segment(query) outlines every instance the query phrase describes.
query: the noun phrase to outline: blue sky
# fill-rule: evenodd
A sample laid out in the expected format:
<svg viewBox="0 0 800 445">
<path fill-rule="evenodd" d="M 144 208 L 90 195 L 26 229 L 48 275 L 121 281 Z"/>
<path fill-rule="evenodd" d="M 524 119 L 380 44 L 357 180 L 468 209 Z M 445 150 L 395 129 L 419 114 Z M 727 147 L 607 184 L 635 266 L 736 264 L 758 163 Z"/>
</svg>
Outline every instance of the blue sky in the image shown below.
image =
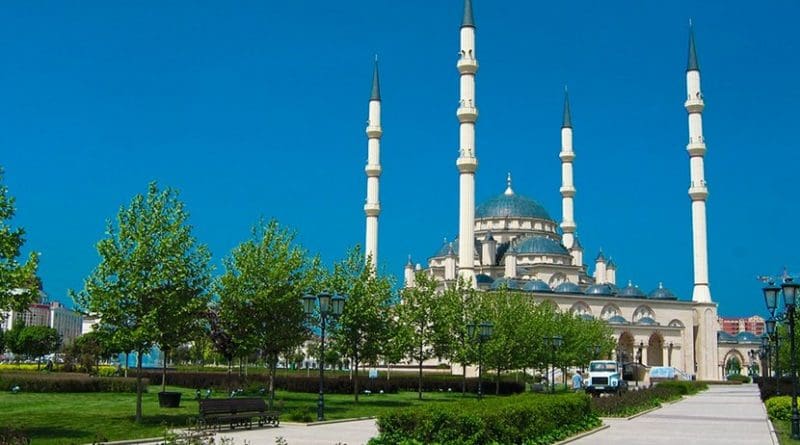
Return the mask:
<svg viewBox="0 0 800 445">
<path fill-rule="evenodd" d="M 67 301 L 67 288 L 77 289 L 98 261 L 94 245 L 103 235 L 105 222 L 152 180 L 181 190 L 198 238 L 210 246 L 216 263 L 248 235 L 250 226 L 262 215 L 297 229 L 299 242 L 329 263 L 363 240 L 367 111 L 373 54 L 380 53 L 383 113 L 380 243 L 380 267 L 400 277 L 408 253 L 421 263 L 457 231 L 458 74 L 455 68 L 462 1 L 266 1 L 80 2 L 6 2 L 0 32 L 0 161 L 19 210 L 14 223 L 27 229 L 27 248 L 42 252 L 40 272 L 50 297 Z M 569 84 L 575 134 L 576 222 L 589 261 L 601 248 L 618 263 L 618 283 L 630 281 L 649 291 L 662 281 L 683 299 L 691 299 L 692 269 L 687 117 L 684 108 L 688 17 L 694 18 L 705 99 L 706 177 L 711 190 L 708 211 L 711 292 L 723 315 L 765 313 L 756 275 L 799 271 L 796 196 L 798 73 L 797 1 L 777 0 L 758 5 L 744 1 L 675 2 L 494 2 L 475 0 L 478 57 L 477 102 L 481 112 L 477 130 L 477 202 L 503 192 L 507 170 L 513 173 L 515 191 L 538 200 L 560 221 L 560 124 L 564 85 Z"/>
</svg>

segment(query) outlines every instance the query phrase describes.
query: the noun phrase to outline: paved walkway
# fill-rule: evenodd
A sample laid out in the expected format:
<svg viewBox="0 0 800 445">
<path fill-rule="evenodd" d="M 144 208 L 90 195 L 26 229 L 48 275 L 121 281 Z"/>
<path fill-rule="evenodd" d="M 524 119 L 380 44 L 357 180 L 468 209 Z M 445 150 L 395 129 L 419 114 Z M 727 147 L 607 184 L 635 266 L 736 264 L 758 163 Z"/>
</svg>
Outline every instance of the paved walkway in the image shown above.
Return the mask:
<svg viewBox="0 0 800 445">
<path fill-rule="evenodd" d="M 604 421 L 610 428 L 570 443 L 570 445 L 618 445 L 622 444 L 671 445 L 711 445 L 715 444 L 734 445 L 777 445 L 777 441 L 772 437 L 765 409 L 760 400 L 757 385 L 722 386 L 711 386 L 709 390 L 630 420 L 609 419 Z"/>
<path fill-rule="evenodd" d="M 733 445 L 777 445 L 772 436 L 764 407 L 759 398 L 758 388 L 754 385 L 738 385 L 734 386 L 712 386 L 709 390 L 630 420 L 608 419 L 603 422 L 611 427 L 573 442 L 569 445 L 712 445 L 716 444 Z M 275 445 L 277 437 L 282 437 L 288 445 L 333 445 L 337 444 L 362 445 L 378 433 L 374 420 L 359 421 L 310 426 L 283 423 L 280 428 L 268 428 L 245 431 L 222 432 L 220 436 L 233 438 L 236 445 L 242 445 L 245 440 L 252 445 Z"/>
</svg>

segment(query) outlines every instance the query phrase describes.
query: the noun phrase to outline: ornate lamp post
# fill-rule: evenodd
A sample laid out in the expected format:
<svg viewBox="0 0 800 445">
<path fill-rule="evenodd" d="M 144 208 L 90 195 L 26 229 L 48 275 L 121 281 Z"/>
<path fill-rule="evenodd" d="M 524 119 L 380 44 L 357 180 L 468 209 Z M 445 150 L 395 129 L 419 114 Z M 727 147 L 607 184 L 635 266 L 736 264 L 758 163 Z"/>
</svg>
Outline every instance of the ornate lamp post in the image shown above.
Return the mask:
<svg viewBox="0 0 800 445">
<path fill-rule="evenodd" d="M 671 359 L 673 348 L 674 347 L 673 342 L 670 342 L 668 345 L 668 366 L 672 367 L 671 366 Z"/>
<path fill-rule="evenodd" d="M 563 344 L 563 337 L 559 336 L 554 336 L 550 337 L 544 337 L 545 344 L 551 347 L 551 362 L 552 366 L 551 375 L 551 393 L 554 393 L 555 387 L 555 379 L 556 357 L 556 352 Z"/>
<path fill-rule="evenodd" d="M 789 325 L 791 369 L 792 387 L 792 406 L 791 429 L 792 438 L 796 439 L 800 439 L 800 416 L 797 405 L 797 370 L 795 342 L 795 311 L 797 300 L 798 288 L 800 288 L 800 284 L 794 283 L 792 277 L 786 277 L 781 287 L 784 299 L 784 303 L 787 313 Z"/>
<path fill-rule="evenodd" d="M 763 292 L 767 308 L 770 314 L 770 318 L 765 323 L 767 333 L 774 343 L 774 361 L 773 372 L 775 376 L 776 395 L 780 395 L 780 380 L 781 374 L 779 358 L 780 344 L 779 336 L 776 327 L 777 320 L 775 317 L 775 313 L 778 303 L 778 294 L 781 289 L 772 282 L 769 282 L 767 286 L 763 288 Z"/>
<path fill-rule="evenodd" d="M 482 355 L 483 343 L 491 337 L 493 332 L 493 324 L 485 321 L 477 325 L 473 323 L 467 325 L 468 337 L 474 338 L 477 332 L 479 350 L 478 348 L 478 366 L 479 364 L 478 373 L 478 398 L 482 399 L 483 394 L 482 389 Z"/>
<path fill-rule="evenodd" d="M 636 360 L 637 364 L 635 374 L 636 383 L 636 387 L 638 388 L 639 378 L 639 371 L 641 367 L 642 363 L 642 356 L 643 346 L 644 346 L 642 341 L 640 341 L 639 347 L 638 347 L 636 355 Z"/>
<path fill-rule="evenodd" d="M 326 326 L 328 321 L 328 317 L 338 318 L 342 313 L 344 308 L 345 298 L 338 295 L 332 297 L 330 293 L 324 291 L 316 296 L 312 295 L 305 295 L 302 299 L 305 313 L 309 318 L 314 314 L 316 303 L 318 303 L 318 313 L 320 317 L 321 338 L 320 347 L 319 372 L 319 391 L 317 407 L 317 421 L 324 421 L 324 363 Z"/>
</svg>

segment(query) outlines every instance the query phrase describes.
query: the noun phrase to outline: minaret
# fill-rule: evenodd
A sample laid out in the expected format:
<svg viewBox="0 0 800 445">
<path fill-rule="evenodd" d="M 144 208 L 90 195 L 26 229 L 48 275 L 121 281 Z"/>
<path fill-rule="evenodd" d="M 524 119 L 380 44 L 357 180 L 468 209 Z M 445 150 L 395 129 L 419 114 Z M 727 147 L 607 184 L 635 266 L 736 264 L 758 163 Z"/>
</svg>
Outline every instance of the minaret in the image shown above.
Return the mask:
<svg viewBox="0 0 800 445">
<path fill-rule="evenodd" d="M 560 189 L 562 197 L 562 222 L 560 226 L 563 232 L 562 241 L 564 245 L 567 249 L 571 249 L 574 243 L 575 238 L 574 234 L 577 226 L 574 220 L 574 196 L 576 192 L 573 182 L 573 160 L 576 158 L 573 150 L 573 135 L 569 102 L 568 93 L 565 86 L 563 118 L 561 133 L 562 149 L 561 147 L 560 158 L 562 162 L 562 185 Z"/>
<path fill-rule="evenodd" d="M 411 288 L 415 287 L 415 273 L 414 266 L 411 255 L 408 256 L 408 261 L 404 269 L 404 280 L 406 288 Z"/>
<path fill-rule="evenodd" d="M 378 217 L 380 213 L 379 188 L 379 179 L 381 174 L 380 157 L 380 141 L 382 133 L 381 122 L 381 103 L 377 55 L 375 59 L 371 95 L 369 103 L 369 117 L 366 131 L 368 138 L 368 160 L 365 169 L 367 177 L 367 197 L 364 209 L 366 216 L 366 235 L 365 252 L 366 258 L 371 258 L 373 270 L 377 268 L 378 254 Z"/>
<path fill-rule="evenodd" d="M 694 284 L 692 302 L 711 302 L 708 274 L 706 215 L 706 202 L 708 191 L 704 177 L 704 157 L 706 150 L 702 130 L 702 112 L 704 108 L 704 103 L 700 85 L 700 73 L 695 44 L 693 29 L 690 21 L 689 52 L 686 72 L 687 96 L 685 107 L 688 113 L 689 133 L 689 141 L 687 148 L 690 158 L 690 175 L 691 181 L 689 191 L 692 203 L 692 221 L 694 272 Z"/>
<path fill-rule="evenodd" d="M 475 147 L 475 125 L 478 115 L 475 97 L 475 75 L 478 69 L 475 48 L 475 27 L 471 0 L 465 0 L 464 7 L 464 14 L 460 30 L 460 55 L 457 65 L 460 76 L 460 98 L 457 116 L 460 123 L 460 144 L 457 165 L 459 172 L 459 204 L 458 269 L 459 275 L 474 287 L 475 283 L 474 264 L 475 249 L 474 242 L 475 198 L 475 172 L 477 168 L 477 161 Z"/>
<path fill-rule="evenodd" d="M 601 248 L 601 250 L 595 260 L 595 267 L 594 276 L 596 284 L 604 284 L 607 282 L 606 269 L 606 260 Z"/>
</svg>

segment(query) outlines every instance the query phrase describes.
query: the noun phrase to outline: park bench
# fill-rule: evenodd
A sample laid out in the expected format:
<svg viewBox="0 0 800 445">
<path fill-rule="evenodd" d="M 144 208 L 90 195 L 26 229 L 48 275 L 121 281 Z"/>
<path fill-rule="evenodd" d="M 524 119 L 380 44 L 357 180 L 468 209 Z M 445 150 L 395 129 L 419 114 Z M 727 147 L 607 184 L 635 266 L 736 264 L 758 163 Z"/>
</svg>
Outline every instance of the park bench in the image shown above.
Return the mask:
<svg viewBox="0 0 800 445">
<path fill-rule="evenodd" d="M 255 418 L 259 427 L 268 424 L 278 427 L 279 423 L 279 411 L 269 411 L 264 400 L 260 398 L 232 398 L 228 399 L 199 399 L 199 412 L 198 425 L 202 427 L 216 427 L 220 429 L 223 424 L 229 424 L 232 430 L 241 425 L 251 429 Z"/>
</svg>

